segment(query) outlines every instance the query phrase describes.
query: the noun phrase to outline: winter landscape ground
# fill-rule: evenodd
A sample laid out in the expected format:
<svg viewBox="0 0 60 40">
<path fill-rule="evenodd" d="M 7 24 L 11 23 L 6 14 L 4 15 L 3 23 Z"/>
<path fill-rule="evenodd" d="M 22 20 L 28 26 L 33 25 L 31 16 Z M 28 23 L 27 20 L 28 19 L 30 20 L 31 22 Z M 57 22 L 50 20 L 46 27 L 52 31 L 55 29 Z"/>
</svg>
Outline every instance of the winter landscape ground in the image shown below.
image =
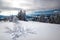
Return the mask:
<svg viewBox="0 0 60 40">
<path fill-rule="evenodd" d="M 0 40 L 60 40 L 60 25 L 59 24 L 41 23 L 41 22 L 32 22 L 32 21 L 28 21 L 27 23 L 26 21 L 18 21 L 18 23 L 10 22 L 7 21 L 7 22 L 0 22 Z M 21 26 L 25 30 L 22 32 L 22 36 L 18 36 L 17 39 L 12 39 L 12 36 L 8 33 L 5 32 L 8 31 L 10 32 L 9 30 L 6 29 L 6 27 L 12 29 L 13 30 L 14 27 L 17 27 L 18 25 Z M 17 34 L 21 33 L 21 32 L 16 32 Z M 28 31 L 30 29 L 30 31 Z M 27 28 L 27 31 L 26 31 Z M 23 34 L 23 33 L 25 33 Z M 21 29 L 21 28 L 20 28 Z M 24 35 L 25 34 L 25 35 Z M 19 37 L 19 38 L 18 38 Z"/>
</svg>

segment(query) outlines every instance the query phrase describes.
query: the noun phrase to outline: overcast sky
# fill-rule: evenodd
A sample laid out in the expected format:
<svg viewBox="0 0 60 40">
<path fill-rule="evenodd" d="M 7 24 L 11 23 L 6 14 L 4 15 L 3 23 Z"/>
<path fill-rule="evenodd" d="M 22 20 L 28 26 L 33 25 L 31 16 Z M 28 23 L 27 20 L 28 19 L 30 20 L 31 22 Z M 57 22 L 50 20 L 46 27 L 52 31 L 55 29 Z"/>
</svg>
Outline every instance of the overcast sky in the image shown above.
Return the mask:
<svg viewBox="0 0 60 40">
<path fill-rule="evenodd" d="M 0 8 L 11 7 L 16 8 L 29 9 L 33 10 L 34 9 L 49 9 L 60 8 L 60 0 L 0 0 Z"/>
</svg>

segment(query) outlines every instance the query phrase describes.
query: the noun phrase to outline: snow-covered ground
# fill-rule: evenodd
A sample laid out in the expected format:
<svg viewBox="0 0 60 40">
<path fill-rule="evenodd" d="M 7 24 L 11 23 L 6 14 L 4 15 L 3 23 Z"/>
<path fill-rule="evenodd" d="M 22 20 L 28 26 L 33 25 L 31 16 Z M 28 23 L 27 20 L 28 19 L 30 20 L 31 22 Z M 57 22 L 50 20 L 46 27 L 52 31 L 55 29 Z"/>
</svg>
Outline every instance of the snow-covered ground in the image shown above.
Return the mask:
<svg viewBox="0 0 60 40">
<path fill-rule="evenodd" d="M 56 24 L 52 24 L 46 23 L 37 22 L 27 21 L 29 22 L 23 21 L 19 21 L 19 23 L 9 22 L 0 22 L 0 40 L 14 40 L 12 39 L 11 39 L 11 35 L 8 33 L 5 32 L 8 31 L 6 28 L 7 27 L 11 29 L 15 28 L 13 27 L 21 26 L 24 30 L 25 35 L 23 33 L 23 36 L 21 36 L 18 38 L 16 39 L 19 40 L 60 40 L 60 25 Z M 30 31 L 32 32 L 33 30 L 33 33 L 25 33 L 27 31 L 25 29 L 32 29 Z M 18 32 L 18 34 L 19 34 L 19 33 Z"/>
</svg>

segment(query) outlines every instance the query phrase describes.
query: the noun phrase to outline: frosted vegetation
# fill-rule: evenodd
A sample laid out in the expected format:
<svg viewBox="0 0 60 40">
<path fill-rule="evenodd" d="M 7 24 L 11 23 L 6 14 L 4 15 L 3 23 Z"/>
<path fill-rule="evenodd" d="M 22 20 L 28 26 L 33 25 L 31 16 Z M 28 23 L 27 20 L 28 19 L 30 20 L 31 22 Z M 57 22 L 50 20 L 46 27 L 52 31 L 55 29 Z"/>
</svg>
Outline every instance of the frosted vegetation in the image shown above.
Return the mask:
<svg viewBox="0 0 60 40">
<path fill-rule="evenodd" d="M 5 32 L 8 33 L 10 36 L 11 34 L 11 39 L 14 40 L 18 40 L 16 39 L 22 36 L 27 36 L 29 34 L 36 34 L 33 30 L 29 28 L 25 29 L 26 28 L 22 27 L 18 21 L 18 18 L 14 17 L 12 21 L 13 23 L 14 21 L 14 27 L 12 29 L 8 27 L 6 27 L 7 31 Z"/>
</svg>

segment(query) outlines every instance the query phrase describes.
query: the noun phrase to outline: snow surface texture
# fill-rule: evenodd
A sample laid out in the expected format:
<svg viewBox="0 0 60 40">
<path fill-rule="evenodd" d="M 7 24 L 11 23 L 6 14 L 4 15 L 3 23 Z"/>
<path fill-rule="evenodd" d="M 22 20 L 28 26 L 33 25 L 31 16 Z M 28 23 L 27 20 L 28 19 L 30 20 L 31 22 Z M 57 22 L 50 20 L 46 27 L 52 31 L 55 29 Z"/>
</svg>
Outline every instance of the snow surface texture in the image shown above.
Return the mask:
<svg viewBox="0 0 60 40">
<path fill-rule="evenodd" d="M 52 24 L 46 23 L 37 22 L 27 21 L 29 22 L 23 21 L 18 21 L 18 23 L 15 19 L 15 22 L 0 22 L 0 40 L 10 40 L 14 39 L 12 40 L 60 40 L 60 25 L 56 24 Z M 12 39 L 11 39 L 11 38 L 12 38 Z"/>
</svg>

